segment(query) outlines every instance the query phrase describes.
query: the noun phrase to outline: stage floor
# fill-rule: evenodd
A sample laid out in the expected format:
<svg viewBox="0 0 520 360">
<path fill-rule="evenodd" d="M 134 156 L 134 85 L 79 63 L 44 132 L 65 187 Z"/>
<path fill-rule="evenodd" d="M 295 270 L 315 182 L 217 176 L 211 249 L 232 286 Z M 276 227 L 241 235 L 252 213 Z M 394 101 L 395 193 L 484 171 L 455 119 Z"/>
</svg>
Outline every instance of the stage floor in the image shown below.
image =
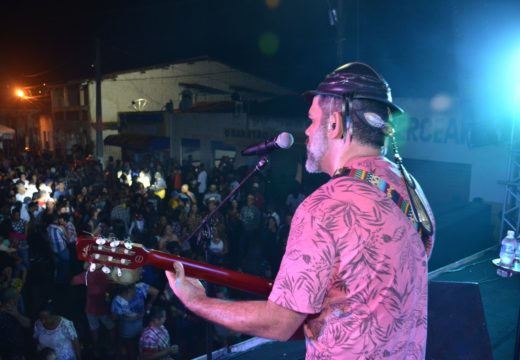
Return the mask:
<svg viewBox="0 0 520 360">
<path fill-rule="evenodd" d="M 483 307 L 493 354 L 495 360 L 508 360 L 513 358 L 518 312 L 520 308 L 520 276 L 514 276 L 510 278 L 503 278 L 497 275 L 496 268 L 490 260 L 498 257 L 499 250 L 498 245 L 456 262 L 430 273 L 430 280 L 456 282 L 473 282 L 479 284 Z M 231 348 L 231 354 L 222 349 L 215 352 L 213 358 L 220 359 L 252 360 L 261 359 L 305 359 L 304 341 L 294 341 L 285 343 L 264 341 L 257 338 L 253 338 Z M 196 359 L 206 359 L 205 355 Z"/>
</svg>

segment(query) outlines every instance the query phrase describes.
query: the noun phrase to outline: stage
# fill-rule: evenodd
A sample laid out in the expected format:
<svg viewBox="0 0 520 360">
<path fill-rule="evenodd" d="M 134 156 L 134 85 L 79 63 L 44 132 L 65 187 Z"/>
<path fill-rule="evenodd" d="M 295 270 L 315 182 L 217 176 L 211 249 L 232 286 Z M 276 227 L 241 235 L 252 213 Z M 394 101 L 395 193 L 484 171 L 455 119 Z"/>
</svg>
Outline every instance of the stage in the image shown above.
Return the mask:
<svg viewBox="0 0 520 360">
<path fill-rule="evenodd" d="M 457 359 L 487 360 L 492 355 L 494 360 L 513 359 L 520 301 L 520 275 L 504 279 L 496 274 L 497 269 L 490 260 L 498 257 L 499 249 L 497 245 L 464 258 L 431 272 L 429 276 L 430 282 L 435 282 L 430 291 L 430 325 L 437 327 L 429 332 L 428 354 L 426 359 L 440 359 L 444 360 Z M 252 338 L 227 349 L 219 349 L 213 353 L 213 359 L 230 359 L 243 360 L 266 359 L 305 359 L 305 345 L 303 341 L 294 341 L 283 343 L 257 338 Z M 450 326 L 454 327 L 453 331 L 459 331 L 456 341 L 443 348 L 431 335 L 449 331 Z M 451 285 L 455 285 L 455 289 L 445 290 L 446 281 Z M 454 283 L 462 283 L 462 292 L 456 289 L 461 287 Z M 461 333 L 466 333 L 466 339 L 461 338 Z M 198 359 L 205 359 L 207 355 L 201 355 Z M 459 332 L 466 325 L 467 331 Z M 434 291 L 438 295 L 433 299 Z M 451 308 L 445 311 L 443 306 Z M 440 358 L 439 351 L 444 352 Z M 431 314 L 435 314 L 435 320 Z"/>
</svg>

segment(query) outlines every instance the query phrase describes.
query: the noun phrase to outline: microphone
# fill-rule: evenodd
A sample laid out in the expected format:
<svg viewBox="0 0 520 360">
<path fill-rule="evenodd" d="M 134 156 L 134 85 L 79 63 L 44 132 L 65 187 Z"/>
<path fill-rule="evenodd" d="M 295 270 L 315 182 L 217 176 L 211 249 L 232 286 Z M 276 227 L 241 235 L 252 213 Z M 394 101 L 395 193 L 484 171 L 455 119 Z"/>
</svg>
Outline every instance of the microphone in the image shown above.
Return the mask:
<svg viewBox="0 0 520 360">
<path fill-rule="evenodd" d="M 240 152 L 244 156 L 250 156 L 255 155 L 260 156 L 268 154 L 274 150 L 279 148 L 284 149 L 288 149 L 293 145 L 294 141 L 293 135 L 287 132 L 283 132 L 273 138 L 257 144 L 248 147 Z"/>
</svg>

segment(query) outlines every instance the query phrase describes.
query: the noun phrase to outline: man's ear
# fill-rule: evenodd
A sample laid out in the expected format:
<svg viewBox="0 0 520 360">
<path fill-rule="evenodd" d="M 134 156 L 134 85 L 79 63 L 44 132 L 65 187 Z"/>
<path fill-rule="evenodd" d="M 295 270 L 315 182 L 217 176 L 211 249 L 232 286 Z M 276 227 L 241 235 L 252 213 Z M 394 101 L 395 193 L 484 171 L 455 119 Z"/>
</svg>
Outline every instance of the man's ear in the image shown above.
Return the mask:
<svg viewBox="0 0 520 360">
<path fill-rule="evenodd" d="M 342 137 L 343 133 L 344 126 L 343 115 L 339 112 L 333 112 L 330 117 L 329 119 L 328 128 L 328 132 L 327 132 L 329 139 L 339 139 Z"/>
</svg>

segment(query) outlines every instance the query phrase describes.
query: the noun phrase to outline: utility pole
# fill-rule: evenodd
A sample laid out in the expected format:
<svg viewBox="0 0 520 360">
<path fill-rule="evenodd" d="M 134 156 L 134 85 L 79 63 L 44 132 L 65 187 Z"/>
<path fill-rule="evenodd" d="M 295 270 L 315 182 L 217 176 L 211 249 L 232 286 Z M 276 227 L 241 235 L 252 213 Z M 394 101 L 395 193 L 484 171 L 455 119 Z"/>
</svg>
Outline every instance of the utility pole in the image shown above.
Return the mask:
<svg viewBox="0 0 520 360">
<path fill-rule="evenodd" d="M 344 53 L 344 42 L 346 41 L 345 37 L 345 33 L 344 12 L 343 0 L 337 0 L 336 19 L 336 29 L 337 63 L 338 66 L 343 64 L 345 60 Z"/>
<path fill-rule="evenodd" d="M 338 66 L 344 63 L 345 59 L 344 43 L 346 42 L 345 33 L 345 25 L 343 17 L 344 7 L 343 0 L 336 0 L 336 6 L 334 7 L 331 2 L 331 0 L 327 0 L 328 8 L 329 22 L 330 26 L 335 27 L 336 31 L 336 61 Z"/>
<path fill-rule="evenodd" d="M 100 46 L 100 42 L 99 37 L 96 41 L 95 73 L 96 89 L 96 123 L 95 127 L 96 131 L 96 157 L 104 166 L 104 162 L 103 160 L 104 156 L 103 135 L 102 113 L 101 94 L 101 61 Z"/>
</svg>

